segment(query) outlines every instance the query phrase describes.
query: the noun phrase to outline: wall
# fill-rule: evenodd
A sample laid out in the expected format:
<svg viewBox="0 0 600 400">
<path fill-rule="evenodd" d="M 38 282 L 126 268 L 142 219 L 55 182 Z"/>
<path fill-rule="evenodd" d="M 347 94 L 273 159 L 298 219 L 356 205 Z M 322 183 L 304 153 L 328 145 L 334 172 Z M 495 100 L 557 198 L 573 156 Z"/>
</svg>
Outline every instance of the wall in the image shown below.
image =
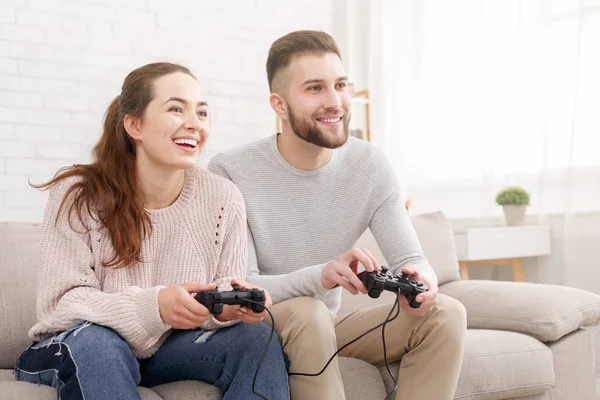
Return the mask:
<svg viewBox="0 0 600 400">
<path fill-rule="evenodd" d="M 120 85 L 129 71 L 148 62 L 171 61 L 183 63 L 192 69 L 204 86 L 212 111 L 211 137 L 199 163 L 204 166 L 216 152 L 272 134 L 275 130 L 275 118 L 268 104 L 268 90 L 264 65 L 269 46 L 279 36 L 296 29 L 321 29 L 334 34 L 334 0 L 279 1 L 275 0 L 227 0 L 223 1 L 189 0 L 168 1 L 156 0 L 3 0 L 0 4 L 0 220 L 38 221 L 42 218 L 46 195 L 30 188 L 26 181 L 41 182 L 49 178 L 62 166 L 88 161 L 91 148 L 99 136 L 102 116 L 108 104 L 120 91 Z"/>
</svg>

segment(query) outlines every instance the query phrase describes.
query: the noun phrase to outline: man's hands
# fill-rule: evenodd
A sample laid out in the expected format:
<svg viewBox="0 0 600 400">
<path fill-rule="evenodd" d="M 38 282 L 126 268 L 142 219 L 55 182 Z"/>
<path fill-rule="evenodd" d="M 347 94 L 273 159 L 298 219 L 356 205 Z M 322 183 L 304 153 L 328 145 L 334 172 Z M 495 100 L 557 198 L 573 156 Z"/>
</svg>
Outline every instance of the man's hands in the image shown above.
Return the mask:
<svg viewBox="0 0 600 400">
<path fill-rule="evenodd" d="M 196 328 L 212 316 L 206 307 L 198 302 L 191 294 L 196 293 L 201 291 L 212 290 L 216 288 L 215 284 L 185 283 L 174 285 L 161 289 L 158 294 L 159 312 L 164 323 L 176 329 L 189 329 Z"/>
<path fill-rule="evenodd" d="M 400 306 L 403 311 L 414 316 L 422 316 L 431 311 L 438 302 L 437 298 L 439 289 L 436 283 L 432 282 L 424 275 L 419 273 L 419 272 L 415 266 L 411 264 L 407 264 L 402 268 L 402 272 L 409 275 L 410 279 L 414 279 L 423 283 L 428 286 L 428 291 L 420 294 L 416 297 L 416 301 L 422 303 L 419 308 L 415 309 L 410 306 L 405 296 L 401 295 L 400 298 Z"/>
<path fill-rule="evenodd" d="M 349 251 L 338 256 L 326 265 L 322 272 L 321 279 L 322 286 L 326 289 L 332 289 L 340 285 L 353 294 L 362 293 L 366 295 L 367 291 L 361 280 L 356 276 L 358 272 L 358 263 L 360 262 L 367 271 L 371 272 L 379 270 L 380 266 L 374 256 L 365 248 L 354 248 Z"/>
<path fill-rule="evenodd" d="M 357 276 L 359 262 L 364 266 L 365 270 L 371 272 L 379 270 L 381 267 L 373 255 L 365 248 L 354 248 L 349 251 L 338 256 L 326 265 L 322 272 L 321 279 L 322 286 L 327 289 L 332 289 L 338 286 L 342 286 L 351 293 L 355 295 L 359 293 L 367 294 L 366 288 L 362 282 Z M 411 308 L 404 295 L 400 295 L 400 305 L 402 310 L 413 316 L 422 316 L 431 311 L 438 302 L 437 298 L 439 289 L 435 282 L 431 282 L 425 275 L 420 273 L 414 265 L 408 264 L 403 267 L 401 271 L 411 276 L 409 278 L 422 282 L 428 286 L 428 291 L 420 294 L 416 297 L 416 301 L 421 303 L 421 307 L 417 309 Z"/>
</svg>

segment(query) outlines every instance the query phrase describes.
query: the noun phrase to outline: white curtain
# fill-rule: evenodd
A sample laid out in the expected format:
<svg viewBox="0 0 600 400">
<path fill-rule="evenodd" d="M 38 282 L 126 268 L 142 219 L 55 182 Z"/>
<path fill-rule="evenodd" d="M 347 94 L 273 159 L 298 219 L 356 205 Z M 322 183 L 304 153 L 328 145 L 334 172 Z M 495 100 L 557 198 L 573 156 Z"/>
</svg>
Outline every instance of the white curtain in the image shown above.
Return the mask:
<svg viewBox="0 0 600 400">
<path fill-rule="evenodd" d="M 494 203 L 496 192 L 507 185 L 521 185 L 531 193 L 527 223 L 551 224 L 553 255 L 529 262 L 529 271 L 538 282 L 565 284 L 600 292 L 600 174 L 600 0 L 373 0 L 370 7 L 369 88 L 371 92 L 373 141 L 385 150 L 402 181 L 406 196 L 412 199 L 411 214 L 441 209 L 453 221 L 477 221 L 478 226 L 502 224 L 502 209 Z"/>
<path fill-rule="evenodd" d="M 369 81 L 372 99 L 374 141 L 385 149 L 401 177 L 415 213 L 442 208 L 448 216 L 459 218 L 501 216 L 501 209 L 494 204 L 495 193 L 505 185 L 522 185 L 531 193 L 532 203 L 528 212 L 532 215 L 572 212 L 580 213 L 600 211 L 600 0 L 377 0 L 372 2 Z"/>
</svg>

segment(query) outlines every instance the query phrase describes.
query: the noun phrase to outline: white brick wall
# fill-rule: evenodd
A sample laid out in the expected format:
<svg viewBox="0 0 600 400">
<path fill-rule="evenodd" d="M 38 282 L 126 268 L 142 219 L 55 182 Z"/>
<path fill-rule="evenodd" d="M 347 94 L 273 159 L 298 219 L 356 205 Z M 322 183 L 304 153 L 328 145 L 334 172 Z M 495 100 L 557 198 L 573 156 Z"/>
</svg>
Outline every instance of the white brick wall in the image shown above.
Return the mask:
<svg viewBox="0 0 600 400">
<path fill-rule="evenodd" d="M 46 194 L 30 188 L 26 182 L 41 182 L 50 177 L 62 166 L 89 160 L 90 151 L 99 136 L 102 116 L 109 102 L 118 94 L 125 75 L 131 70 L 148 62 L 161 61 L 180 62 L 190 67 L 205 87 L 212 110 L 211 137 L 200 161 L 203 166 L 216 153 L 232 146 L 261 138 L 274 132 L 275 118 L 268 104 L 268 90 L 264 66 L 269 45 L 279 36 L 296 29 L 320 29 L 334 33 L 334 0 L 175 0 L 2 0 L 0 4 L 0 220 L 41 221 Z"/>
</svg>

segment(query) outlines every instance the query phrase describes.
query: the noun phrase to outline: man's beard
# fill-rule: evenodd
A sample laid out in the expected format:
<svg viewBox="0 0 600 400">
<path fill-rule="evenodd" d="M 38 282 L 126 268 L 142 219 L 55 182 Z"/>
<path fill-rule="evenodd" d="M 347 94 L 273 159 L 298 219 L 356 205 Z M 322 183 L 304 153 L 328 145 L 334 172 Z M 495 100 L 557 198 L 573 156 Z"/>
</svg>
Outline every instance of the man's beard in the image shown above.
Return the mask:
<svg viewBox="0 0 600 400">
<path fill-rule="evenodd" d="M 308 142 L 324 148 L 335 149 L 340 147 L 347 142 L 349 135 L 349 125 L 350 119 L 349 114 L 345 114 L 342 119 L 343 129 L 343 136 L 334 140 L 330 140 L 320 127 L 314 121 L 297 117 L 292 108 L 289 108 L 289 112 L 290 124 L 293 131 L 298 137 Z"/>
</svg>

